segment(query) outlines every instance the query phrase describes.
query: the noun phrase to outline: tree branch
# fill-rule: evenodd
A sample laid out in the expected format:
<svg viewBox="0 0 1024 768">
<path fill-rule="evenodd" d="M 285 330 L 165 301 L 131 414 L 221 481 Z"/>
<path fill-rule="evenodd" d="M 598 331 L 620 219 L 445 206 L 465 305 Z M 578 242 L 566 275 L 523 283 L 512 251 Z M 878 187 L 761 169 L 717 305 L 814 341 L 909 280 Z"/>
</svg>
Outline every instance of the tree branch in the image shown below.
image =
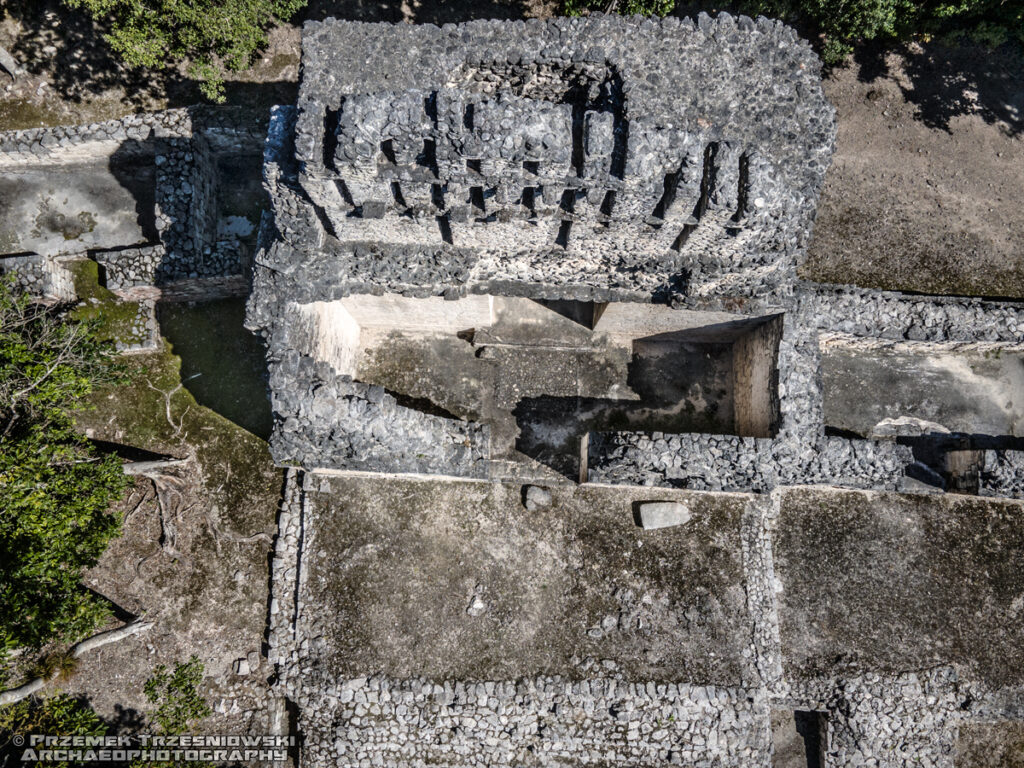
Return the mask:
<svg viewBox="0 0 1024 768">
<path fill-rule="evenodd" d="M 14 57 L 4 48 L 0 46 L 0 67 L 7 71 L 14 80 L 23 74 L 23 70 Z"/>
<path fill-rule="evenodd" d="M 77 658 L 89 651 L 110 643 L 116 642 L 136 634 L 147 631 L 152 628 L 153 623 L 139 619 L 116 629 L 101 632 L 74 645 L 69 652 L 70 656 Z M 0 692 L 0 706 L 4 706 L 18 702 L 32 695 L 42 689 L 52 678 L 44 678 L 40 677 L 29 681 L 18 687 Z"/>
</svg>

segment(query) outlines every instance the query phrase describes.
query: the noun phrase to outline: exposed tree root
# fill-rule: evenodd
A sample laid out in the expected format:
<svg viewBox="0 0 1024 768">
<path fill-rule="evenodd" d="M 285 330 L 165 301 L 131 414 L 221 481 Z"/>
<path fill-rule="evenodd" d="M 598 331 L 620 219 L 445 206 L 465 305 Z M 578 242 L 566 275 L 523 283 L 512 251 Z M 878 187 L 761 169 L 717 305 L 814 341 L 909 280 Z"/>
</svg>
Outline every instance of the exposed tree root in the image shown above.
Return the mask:
<svg viewBox="0 0 1024 768">
<path fill-rule="evenodd" d="M 189 404 L 180 415 L 177 424 L 173 419 L 172 414 L 171 401 L 174 395 L 183 387 L 183 383 L 179 383 L 175 387 L 168 391 L 162 390 L 155 386 L 146 378 L 146 382 L 149 388 L 159 393 L 163 396 L 165 404 L 165 416 L 168 423 L 174 431 L 174 437 L 181 437 L 183 428 L 184 417 L 189 411 L 191 406 Z"/>
<path fill-rule="evenodd" d="M 128 637 L 148 630 L 153 626 L 152 622 L 139 619 L 116 629 L 101 632 L 74 645 L 69 651 L 70 656 L 77 658 L 89 651 L 110 643 L 116 642 Z M 37 677 L 18 687 L 0 692 L 0 706 L 12 704 L 27 698 L 42 689 L 52 678 Z"/>
</svg>

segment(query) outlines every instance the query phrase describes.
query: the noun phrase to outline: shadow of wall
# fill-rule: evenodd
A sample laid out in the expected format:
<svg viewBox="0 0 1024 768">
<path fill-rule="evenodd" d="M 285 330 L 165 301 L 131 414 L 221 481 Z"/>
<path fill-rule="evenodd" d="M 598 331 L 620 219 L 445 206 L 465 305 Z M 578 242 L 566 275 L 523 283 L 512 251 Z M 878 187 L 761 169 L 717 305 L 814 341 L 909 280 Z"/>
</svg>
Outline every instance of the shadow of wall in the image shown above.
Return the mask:
<svg viewBox="0 0 1024 768">
<path fill-rule="evenodd" d="M 188 109 L 184 129 L 174 132 L 155 128 L 144 138 L 125 139 L 109 157 L 108 170 L 135 199 L 140 224 L 147 235 L 147 242 L 89 254 L 102 265 L 105 287 L 118 290 L 141 286 L 165 286 L 179 281 L 209 278 L 239 277 L 247 274 L 255 244 L 255 229 L 267 201 L 259 182 L 262 163 L 262 136 L 266 123 L 259 114 L 197 107 Z M 152 185 L 139 184 L 139 178 L 152 178 Z"/>
</svg>

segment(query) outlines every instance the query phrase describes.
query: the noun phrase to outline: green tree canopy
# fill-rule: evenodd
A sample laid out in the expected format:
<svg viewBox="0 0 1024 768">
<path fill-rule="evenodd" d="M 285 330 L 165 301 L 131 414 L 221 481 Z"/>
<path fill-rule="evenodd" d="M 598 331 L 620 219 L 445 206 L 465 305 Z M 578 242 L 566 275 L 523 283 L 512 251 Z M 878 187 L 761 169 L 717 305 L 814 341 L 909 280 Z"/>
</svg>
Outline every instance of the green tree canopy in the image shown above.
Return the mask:
<svg viewBox="0 0 1024 768">
<path fill-rule="evenodd" d="M 930 0 L 921 3 L 910 0 L 736 0 L 728 3 L 702 3 L 708 11 L 727 10 L 753 16 L 762 15 L 779 19 L 796 26 L 805 34 L 820 37 L 822 56 L 827 64 L 837 64 L 851 52 L 853 43 L 863 40 L 902 40 L 917 34 L 949 35 L 966 34 L 989 45 L 997 45 L 1012 39 L 1024 42 L 1024 2 L 1016 0 Z M 633 14 L 664 16 L 676 8 L 676 0 L 621 0 L 611 3 L 607 0 L 563 0 L 563 10 L 570 15 L 611 8 L 624 15 Z"/>
<path fill-rule="evenodd" d="M 224 100 L 224 70 L 242 70 L 248 67 L 255 53 L 266 44 L 266 30 L 274 24 L 287 19 L 306 4 L 306 0 L 63 0 L 69 7 L 84 10 L 98 20 L 111 25 L 107 39 L 113 50 L 130 65 L 156 70 L 187 61 L 189 74 L 199 80 L 201 90 L 208 98 L 219 102 Z"/>
<path fill-rule="evenodd" d="M 115 456 L 100 457 L 92 443 L 74 430 L 73 414 L 98 382 L 115 379 L 120 369 L 109 347 L 97 340 L 93 324 L 75 321 L 66 308 L 41 306 L 15 291 L 9 281 L 0 280 L 0 606 L 0 656 L 15 647 L 37 648 L 50 641 L 74 642 L 97 627 L 109 615 L 106 603 L 81 585 L 81 571 L 93 565 L 119 529 L 119 518 L 107 512 L 110 505 L 123 494 L 128 482 Z"/>
</svg>

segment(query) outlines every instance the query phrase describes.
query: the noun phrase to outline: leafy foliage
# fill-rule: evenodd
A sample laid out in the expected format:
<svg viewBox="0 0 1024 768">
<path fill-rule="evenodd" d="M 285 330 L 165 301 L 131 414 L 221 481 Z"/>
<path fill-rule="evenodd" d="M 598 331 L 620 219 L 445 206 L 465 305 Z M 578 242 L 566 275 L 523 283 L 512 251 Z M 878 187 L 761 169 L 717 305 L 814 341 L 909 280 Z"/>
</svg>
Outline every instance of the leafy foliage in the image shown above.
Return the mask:
<svg viewBox="0 0 1024 768">
<path fill-rule="evenodd" d="M 0 765 L 17 764 L 22 750 L 10 743 L 13 736 L 31 734 L 99 736 L 107 733 L 107 726 L 87 704 L 65 693 L 41 698 L 32 697 L 0 708 Z M 195 655 L 187 662 L 179 664 L 172 670 L 163 665 L 157 666 L 143 687 L 147 700 L 157 707 L 150 717 L 149 732 L 158 735 L 179 735 L 189 732 L 197 722 L 211 713 L 209 706 L 196 689 L 202 679 L 204 666 Z M 209 768 L 207 763 L 155 763 L 133 763 L 132 768 Z M 70 763 L 51 763 L 58 768 L 73 768 Z"/>
<path fill-rule="evenodd" d="M 614 7 L 615 11 L 623 15 L 664 16 L 673 10 L 676 4 L 676 0 L 619 0 Z M 564 0 L 563 10 L 566 15 L 580 15 L 589 10 L 609 10 L 610 8 L 608 0 Z"/>
<path fill-rule="evenodd" d="M 822 54 L 826 64 L 838 64 L 852 51 L 852 44 L 859 40 L 904 40 L 918 34 L 937 35 L 967 34 L 983 42 L 999 44 L 1013 38 L 1024 41 L 1024 4 L 1007 0 L 961 0 L 955 3 L 937 0 L 921 3 L 908 0 L 757 0 L 746 0 L 738 4 L 740 11 L 750 14 L 759 14 L 782 19 L 803 29 L 809 34 L 823 36 Z"/>
<path fill-rule="evenodd" d="M 210 715 L 212 711 L 205 700 L 198 692 L 197 687 L 202 681 L 204 666 L 194 654 L 188 662 L 178 663 L 172 672 L 165 665 L 158 665 L 145 684 L 144 691 L 150 704 L 156 705 L 156 709 L 150 716 L 151 732 L 157 735 L 170 736 L 184 734 L 190 731 L 198 721 Z M 182 768 L 182 763 L 134 763 L 130 768 Z M 212 763 L 191 762 L 184 764 L 186 768 L 212 768 Z"/>
<path fill-rule="evenodd" d="M 922 3 L 909 0 L 740 0 L 724 4 L 705 3 L 708 11 L 725 9 L 753 16 L 762 15 L 783 20 L 795 26 L 807 35 L 819 38 L 825 64 L 839 64 L 852 50 L 852 44 L 860 40 L 903 40 L 918 34 L 947 36 L 966 34 L 983 43 L 997 45 L 1013 39 L 1024 42 L 1024 3 L 1014 0 L 931 0 Z M 676 0 L 620 0 L 615 9 L 622 14 L 665 15 L 675 8 Z M 606 10 L 609 6 L 608 0 L 563 0 L 563 11 L 569 15 L 577 15 L 590 10 Z"/>
<path fill-rule="evenodd" d="M 202 681 L 204 666 L 197 656 L 193 655 L 188 662 L 177 664 L 172 672 L 163 665 L 157 666 L 143 688 L 149 702 L 158 706 L 150 717 L 156 733 L 160 735 L 177 735 L 185 733 L 195 722 L 208 716 L 212 712 L 206 702 L 198 692 L 197 687 Z"/>
<path fill-rule="evenodd" d="M 39 699 L 31 698 L 0 708 L 0 746 L 0 764 L 17 765 L 24 747 L 18 748 L 9 742 L 13 736 L 30 734 L 98 736 L 107 734 L 106 725 L 93 710 L 81 701 L 66 694 L 59 694 Z M 47 763 L 56 768 L 70 768 L 71 763 Z"/>
<path fill-rule="evenodd" d="M 42 307 L 15 291 L 10 282 L 0 280 L 0 604 L 6 608 L 0 615 L 0 658 L 13 647 L 37 648 L 50 641 L 67 642 L 79 639 L 97 627 L 109 615 L 106 603 L 82 586 L 79 574 L 95 563 L 111 538 L 119 534 L 119 518 L 107 513 L 110 504 L 122 495 L 128 483 L 115 456 L 100 457 L 91 443 L 75 431 L 72 414 L 97 383 L 116 379 L 119 369 L 109 347 L 97 340 L 93 324 L 72 320 L 65 309 Z"/>
<path fill-rule="evenodd" d="M 187 60 L 189 75 L 199 80 L 202 93 L 213 101 L 224 102 L 224 70 L 242 70 L 248 67 L 254 54 L 266 44 L 266 29 L 276 22 L 287 19 L 306 4 L 306 0 L 63 0 L 70 8 L 83 9 L 98 20 L 109 22 L 110 30 L 107 39 L 113 50 L 132 66 L 156 70 Z"/>
</svg>

